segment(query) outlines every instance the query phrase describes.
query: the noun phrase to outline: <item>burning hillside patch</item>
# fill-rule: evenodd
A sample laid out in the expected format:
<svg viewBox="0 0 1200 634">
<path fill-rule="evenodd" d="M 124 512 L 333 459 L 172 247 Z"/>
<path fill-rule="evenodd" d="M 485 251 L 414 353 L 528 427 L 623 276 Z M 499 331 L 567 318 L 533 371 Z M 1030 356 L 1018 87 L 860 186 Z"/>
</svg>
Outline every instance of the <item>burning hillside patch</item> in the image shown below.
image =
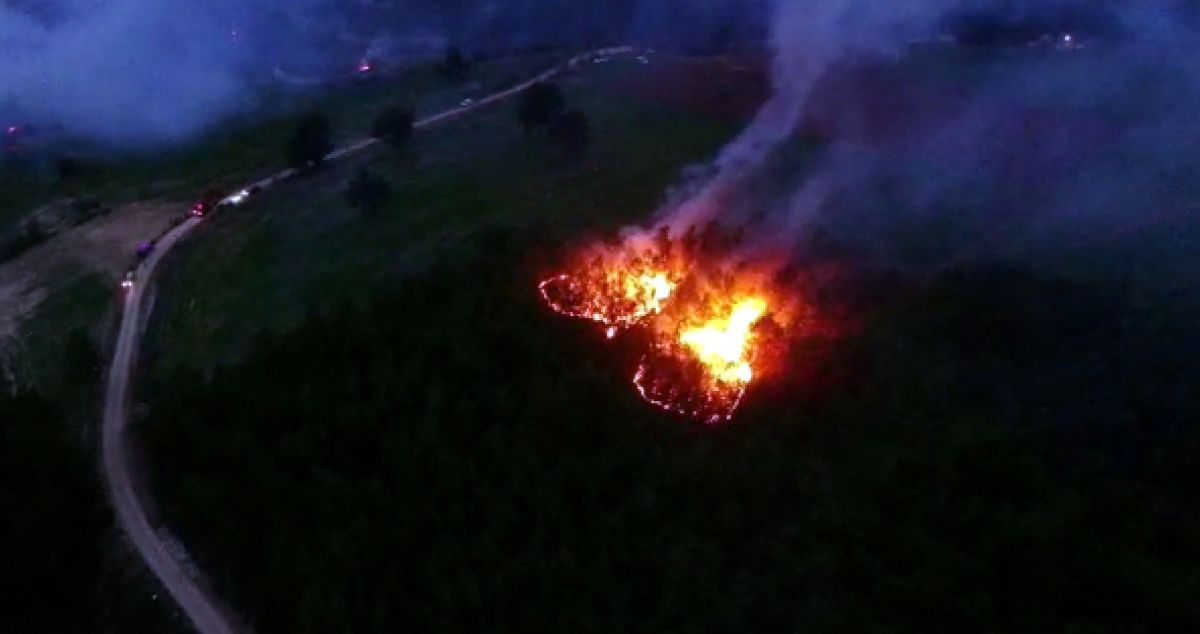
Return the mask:
<svg viewBox="0 0 1200 634">
<path fill-rule="evenodd" d="M 632 380 L 642 398 L 658 407 L 712 425 L 731 419 L 749 386 L 778 358 L 788 329 L 804 312 L 796 299 L 780 291 L 772 281 L 772 267 L 763 262 L 749 262 L 734 255 L 737 233 L 711 226 L 699 231 L 691 230 L 673 240 L 665 228 L 652 237 L 636 236 L 618 245 L 593 245 L 579 254 L 565 272 L 546 279 L 538 287 L 549 308 L 565 316 L 592 320 L 604 326 L 610 339 L 626 328 L 645 328 L 652 338 Z"/>
</svg>

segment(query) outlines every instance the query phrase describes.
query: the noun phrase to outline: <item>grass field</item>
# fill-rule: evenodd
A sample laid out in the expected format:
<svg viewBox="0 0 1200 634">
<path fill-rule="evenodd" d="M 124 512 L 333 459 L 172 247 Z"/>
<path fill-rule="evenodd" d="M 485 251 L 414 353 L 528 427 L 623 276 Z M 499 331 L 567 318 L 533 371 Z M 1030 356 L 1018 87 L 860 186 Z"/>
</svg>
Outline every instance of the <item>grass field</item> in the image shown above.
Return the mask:
<svg viewBox="0 0 1200 634">
<path fill-rule="evenodd" d="M 77 328 L 94 329 L 98 332 L 103 329 L 105 318 L 114 306 L 114 291 L 106 276 L 75 269 L 65 274 L 61 287 L 42 302 L 33 315 L 23 323 L 18 334 L 21 340 L 26 376 L 36 385 L 56 395 L 68 387 L 61 385 L 62 344 L 65 334 Z"/>
<path fill-rule="evenodd" d="M 614 63 L 601 68 L 588 67 L 581 76 L 565 81 L 568 103 L 589 113 L 593 129 L 593 145 L 582 162 L 567 161 L 542 136 L 528 137 L 518 128 L 513 101 L 421 133 L 403 156 L 382 148 L 370 156 L 280 188 L 247 207 L 215 218 L 202 234 L 180 249 L 163 281 L 160 305 L 151 329 L 152 362 L 155 372 L 189 363 L 207 365 L 232 358 L 260 328 L 282 329 L 297 322 L 309 308 L 320 308 L 340 299 L 361 297 L 381 279 L 420 267 L 429 258 L 452 252 L 454 243 L 478 228 L 498 224 L 574 233 L 610 229 L 646 218 L 684 165 L 706 159 L 737 130 L 737 123 L 688 115 L 612 94 L 608 89 L 614 80 L 642 68 L 633 63 Z M 387 178 L 396 192 L 387 208 L 366 216 L 350 209 L 343 200 L 343 183 L 354 168 L 364 164 Z"/>
<path fill-rule="evenodd" d="M 313 108 L 326 112 L 335 123 L 335 141 L 339 143 L 365 136 L 379 110 L 393 103 L 405 104 L 421 115 L 440 111 L 470 95 L 515 83 L 553 63 L 547 55 L 481 63 L 474 71 L 474 78 L 461 85 L 449 84 L 431 65 L 409 69 L 367 84 L 347 86 L 323 95 L 280 95 L 270 98 L 273 116 L 253 115 L 228 123 L 196 145 L 149 154 L 136 154 L 92 164 L 69 187 L 60 187 L 46 171 L 0 167 L 0 240 L 18 229 L 29 212 L 62 195 L 96 197 L 108 205 L 151 198 L 179 201 L 178 214 L 201 190 L 212 185 L 231 187 L 284 168 L 283 148 L 294 127 L 295 114 Z M 57 372 L 62 352 L 62 336 L 73 328 L 86 328 L 103 351 L 107 344 L 107 329 L 113 303 L 111 272 L 98 271 L 81 261 L 42 272 L 37 284 L 46 299 L 20 323 L 13 341 L 5 342 L 21 383 L 49 390 L 59 391 Z M 288 197 L 304 200 L 311 194 L 303 188 L 319 185 L 319 179 L 264 201 L 264 210 L 275 208 L 286 211 L 278 220 L 286 219 L 297 203 Z M 257 218 L 249 211 L 244 219 L 264 231 L 247 230 L 246 239 L 270 240 L 271 225 L 257 225 Z M 241 249 L 243 242 L 224 236 L 209 248 L 231 251 Z M 428 165 L 435 173 L 456 160 L 454 156 L 444 156 Z M 307 219 L 337 221 L 337 215 L 326 217 L 318 212 Z M 236 269 L 248 264 L 244 258 L 228 264 Z M 410 189 L 416 190 L 420 177 L 412 175 Z M 340 205 L 336 192 L 326 192 L 329 198 Z M 230 232 L 241 236 L 241 228 Z"/>
<path fill-rule="evenodd" d="M 1177 483 L 1194 481 L 1198 441 L 1181 423 L 1200 408 L 1193 385 L 1200 341 L 1191 329 L 1196 221 L 1170 213 L 1066 240 L 1070 224 L 1035 243 L 1016 230 L 971 251 L 980 229 L 1003 234 L 985 202 L 1010 201 L 1008 185 L 950 205 L 931 222 L 867 188 L 849 188 L 828 219 L 883 237 L 880 251 L 813 240 L 813 274 L 833 279 L 796 292 L 839 322 L 834 335 L 799 325 L 780 372 L 762 374 L 732 424 L 703 430 L 643 404 L 628 381 L 644 348 L 635 330 L 603 347 L 597 329 L 547 312 L 533 287 L 545 247 L 647 218 L 684 164 L 705 160 L 739 125 L 686 113 L 626 83 L 639 64 L 592 65 L 566 83 L 569 102 L 591 115 L 596 141 L 584 162 L 567 162 L 544 140 L 520 132 L 510 103 L 421 134 L 406 155 L 383 148 L 285 185 L 243 208 L 217 215 L 169 261 L 160 289 L 143 389 L 152 404 L 136 424 L 163 513 L 233 605 L 259 619 L 260 631 L 873 631 L 1182 631 L 1197 620 L 1195 589 L 1200 587 L 1194 495 Z M 364 165 L 386 177 L 397 193 L 386 208 L 369 215 L 351 211 L 341 195 L 349 175 Z M 811 141 L 797 134 L 794 149 L 805 152 Z M 779 162 L 796 160 L 790 143 Z"/>
<path fill-rule="evenodd" d="M 58 183 L 51 169 L 14 165 L 0 165 L 0 238 L 10 233 L 29 212 L 60 197 L 94 197 L 108 204 L 153 198 L 191 199 L 208 186 L 229 187 L 243 182 L 250 176 L 271 174 L 285 166 L 283 149 L 294 126 L 294 116 L 309 109 L 318 108 L 336 121 L 335 141 L 362 138 L 380 109 L 393 102 L 409 106 L 420 114 L 434 113 L 460 101 L 464 97 L 515 83 L 551 65 L 554 59 L 549 54 L 484 62 L 473 69 L 474 79 L 458 86 L 445 81 L 430 64 L 391 73 L 364 84 L 349 83 L 331 92 L 304 94 L 271 91 L 260 96 L 260 105 L 239 118 L 214 127 L 201 141 L 177 148 L 160 148 L 151 152 L 133 151 L 120 158 L 89 162 L 77 178 L 66 184 Z M 72 149 L 85 156 L 93 151 L 81 146 Z"/>
</svg>

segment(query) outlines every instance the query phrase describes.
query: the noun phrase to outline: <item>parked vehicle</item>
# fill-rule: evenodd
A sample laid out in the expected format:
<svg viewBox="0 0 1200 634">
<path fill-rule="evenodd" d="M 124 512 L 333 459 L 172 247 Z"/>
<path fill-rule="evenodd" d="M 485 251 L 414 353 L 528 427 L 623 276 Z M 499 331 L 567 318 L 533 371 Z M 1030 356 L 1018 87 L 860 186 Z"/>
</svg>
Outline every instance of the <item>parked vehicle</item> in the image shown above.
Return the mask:
<svg viewBox="0 0 1200 634">
<path fill-rule="evenodd" d="M 152 253 L 156 245 L 156 241 L 150 240 L 139 244 L 136 252 L 139 261 L 144 259 Z"/>
<path fill-rule="evenodd" d="M 220 190 L 214 189 L 208 189 L 202 196 L 193 206 L 189 214 L 196 217 L 202 217 L 214 209 L 224 198 L 224 194 Z"/>
</svg>

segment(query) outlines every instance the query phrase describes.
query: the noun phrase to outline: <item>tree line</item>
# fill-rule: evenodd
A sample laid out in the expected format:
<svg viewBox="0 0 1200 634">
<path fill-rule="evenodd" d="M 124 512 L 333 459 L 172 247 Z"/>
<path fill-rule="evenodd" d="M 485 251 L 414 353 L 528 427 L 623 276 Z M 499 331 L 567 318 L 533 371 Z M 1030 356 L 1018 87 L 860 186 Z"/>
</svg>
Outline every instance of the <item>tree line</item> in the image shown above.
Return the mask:
<svg viewBox="0 0 1200 634">
<path fill-rule="evenodd" d="M 583 157 L 592 140 L 592 127 L 588 116 L 580 109 L 569 108 L 561 89 L 554 82 L 538 82 L 523 92 L 519 98 L 516 110 L 516 120 L 529 137 L 543 135 L 553 143 L 568 161 L 577 161 Z M 311 111 L 300 117 L 285 149 L 288 164 L 294 169 L 309 170 L 320 167 L 333 148 L 333 122 L 323 112 Z M 343 196 L 348 206 L 365 213 L 375 212 L 386 207 L 394 192 L 386 177 L 366 167 L 359 167 L 348 182 Z M 381 141 L 397 152 L 408 152 L 414 132 L 415 117 L 411 109 L 401 103 L 392 103 L 383 108 L 373 121 L 370 136 Z M 460 56 L 451 54 L 445 63 L 443 73 L 457 81 L 461 80 L 469 68 Z"/>
</svg>

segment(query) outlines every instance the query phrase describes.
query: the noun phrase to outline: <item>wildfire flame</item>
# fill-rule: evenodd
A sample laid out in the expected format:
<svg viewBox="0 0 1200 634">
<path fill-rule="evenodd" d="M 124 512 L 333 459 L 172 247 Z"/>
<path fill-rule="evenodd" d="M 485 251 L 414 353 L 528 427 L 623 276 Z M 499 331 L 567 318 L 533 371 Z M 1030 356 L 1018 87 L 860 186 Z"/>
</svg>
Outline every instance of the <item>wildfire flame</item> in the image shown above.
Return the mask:
<svg viewBox="0 0 1200 634">
<path fill-rule="evenodd" d="M 711 425 L 730 419 L 739 406 L 747 388 L 755 377 L 754 364 L 758 341 L 755 326 L 766 316 L 769 306 L 764 297 L 752 296 L 717 303 L 711 306 L 690 304 L 682 307 L 676 320 L 668 320 L 667 330 L 656 338 L 651 350 L 643 359 L 634 377 L 634 385 L 645 400 L 666 410 L 694 418 Z"/>
<path fill-rule="evenodd" d="M 695 287 L 703 285 L 699 275 L 716 264 L 682 263 L 660 251 L 631 255 L 629 251 L 601 249 L 573 273 L 557 275 L 542 282 L 538 288 L 550 309 L 567 316 L 591 320 L 604 325 L 607 338 L 613 338 L 621 329 L 641 324 L 647 326 L 653 339 L 632 380 L 640 395 L 652 405 L 714 425 L 731 418 L 756 375 L 754 367 L 759 340 L 757 325 L 773 313 L 769 296 L 734 276 L 732 282 L 695 292 Z"/>
<path fill-rule="evenodd" d="M 766 310 L 766 302 L 759 298 L 752 298 L 737 302 L 729 318 L 713 320 L 699 328 L 687 330 L 680 335 L 680 343 L 692 350 L 701 362 L 705 364 L 715 379 L 725 383 L 747 384 L 753 379 L 753 371 L 746 356 L 751 334 L 751 328 L 762 316 Z"/>
<path fill-rule="evenodd" d="M 574 275 L 559 275 L 543 281 L 539 286 L 539 290 L 547 304 L 558 313 L 572 317 L 587 319 L 606 325 L 609 338 L 613 337 L 620 328 L 631 326 L 648 316 L 660 314 L 676 289 L 679 276 L 667 270 L 664 264 L 653 262 L 654 258 L 641 256 L 615 258 L 599 256 L 581 271 Z"/>
</svg>

